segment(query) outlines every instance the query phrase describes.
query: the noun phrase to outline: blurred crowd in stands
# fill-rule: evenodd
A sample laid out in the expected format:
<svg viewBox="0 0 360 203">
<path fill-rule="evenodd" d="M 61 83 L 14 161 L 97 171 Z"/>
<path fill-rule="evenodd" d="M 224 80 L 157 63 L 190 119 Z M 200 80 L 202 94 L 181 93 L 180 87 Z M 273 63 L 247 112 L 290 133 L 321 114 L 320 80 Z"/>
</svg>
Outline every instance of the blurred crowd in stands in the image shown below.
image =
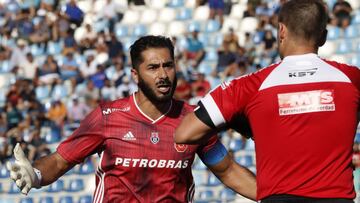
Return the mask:
<svg viewBox="0 0 360 203">
<path fill-rule="evenodd" d="M 22 0 L 4 0 L 0 5 L 0 54 L 1 72 L 14 80 L 7 86 L 1 87 L 1 91 L 6 91 L 0 114 L 0 160 L 3 164 L 10 156 L 15 143 L 20 142 L 29 159 L 33 160 L 51 152 L 51 148 L 47 144 L 55 143 L 71 133 L 85 116 L 100 102 L 126 97 L 138 89 L 130 76 L 130 67 L 129 54 L 124 47 L 124 41 L 116 35 L 115 25 L 122 22 L 123 14 L 114 1 L 107 0 L 97 12 L 90 10 L 93 22 L 84 20 L 86 15 L 75 0 L 64 1 L 50 0 Z M 178 75 L 178 84 L 174 97 L 194 104 L 212 88 L 221 82 L 250 73 L 279 60 L 276 39 L 277 15 L 281 6 L 285 1 L 248 0 L 247 6 L 243 14 L 243 18 L 254 17 L 259 20 L 255 32 L 246 32 L 242 37 L 230 27 L 223 35 L 221 44 L 216 48 L 214 66 L 200 67 L 207 63 L 206 59 L 211 53 L 207 52 L 206 46 L 199 38 L 200 31 L 197 27 L 182 36 L 171 36 L 175 44 Z M 337 0 L 333 7 L 329 9 L 329 25 L 345 28 L 351 23 L 352 6 L 344 0 Z M 225 17 L 231 12 L 233 1 L 219 0 L 197 0 L 195 6 L 209 5 L 210 9 L 209 19 L 217 20 L 222 28 Z M 145 6 L 147 1 L 129 0 L 128 7 Z M 106 22 L 104 29 L 95 29 L 96 22 Z M 244 38 L 244 42 L 240 47 L 239 38 Z M 91 4 L 94 9 L 96 1 L 90 0 Z M 83 29 L 80 35 L 76 34 L 78 29 Z"/>
</svg>

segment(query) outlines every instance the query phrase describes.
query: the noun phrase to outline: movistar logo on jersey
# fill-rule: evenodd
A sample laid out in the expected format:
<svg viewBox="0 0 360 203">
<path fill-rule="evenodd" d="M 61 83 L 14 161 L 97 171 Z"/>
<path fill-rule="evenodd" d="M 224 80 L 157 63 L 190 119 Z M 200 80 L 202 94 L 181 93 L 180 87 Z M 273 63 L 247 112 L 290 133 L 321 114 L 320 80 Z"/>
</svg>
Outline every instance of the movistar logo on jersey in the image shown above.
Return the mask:
<svg viewBox="0 0 360 203">
<path fill-rule="evenodd" d="M 161 160 L 155 159 L 139 159 L 125 158 L 117 157 L 115 160 L 115 166 L 119 165 L 125 167 L 130 167 L 149 168 L 180 168 L 184 169 L 188 167 L 189 165 L 189 160 L 181 160 L 177 161 L 173 160 L 167 160 L 159 159 Z"/>
<path fill-rule="evenodd" d="M 129 107 L 119 108 L 109 108 L 102 110 L 103 115 L 108 115 L 114 112 L 120 111 L 125 112 L 130 111 L 130 107 L 128 106 Z"/>
</svg>

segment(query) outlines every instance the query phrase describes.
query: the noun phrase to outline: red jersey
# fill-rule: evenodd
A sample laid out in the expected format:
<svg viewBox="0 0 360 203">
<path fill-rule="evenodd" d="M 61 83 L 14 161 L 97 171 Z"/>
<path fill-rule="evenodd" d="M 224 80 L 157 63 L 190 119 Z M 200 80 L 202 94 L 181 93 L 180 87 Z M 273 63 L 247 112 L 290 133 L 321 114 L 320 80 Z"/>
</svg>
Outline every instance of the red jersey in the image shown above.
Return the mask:
<svg viewBox="0 0 360 203">
<path fill-rule="evenodd" d="M 194 191 L 194 184 L 191 169 L 195 154 L 201 156 L 209 150 L 219 141 L 215 138 L 209 141 L 207 145 L 176 145 L 173 140 L 174 132 L 186 113 L 193 111 L 193 107 L 179 101 L 173 100 L 168 112 L 156 120 L 152 120 L 143 113 L 137 105 L 134 96 L 101 105 L 85 118 L 78 129 L 67 139 L 58 146 L 57 151 L 65 160 L 71 163 L 80 163 L 88 156 L 95 153 L 100 154 L 100 161 L 96 173 L 96 188 L 93 202 L 97 203 L 110 202 L 192 202 Z"/>
<path fill-rule="evenodd" d="M 355 67 L 321 59 L 316 54 L 306 54 L 286 57 L 281 63 L 272 65 L 257 72 L 222 84 L 201 100 L 201 105 L 214 125 L 219 127 L 228 123 L 238 115 L 245 115 L 251 126 L 255 142 L 257 177 L 257 198 L 262 199 L 273 194 L 286 194 L 317 198 L 355 198 L 355 193 L 353 187 L 353 183 L 351 163 L 353 142 L 358 122 L 357 117 L 359 105 L 360 70 Z"/>
</svg>

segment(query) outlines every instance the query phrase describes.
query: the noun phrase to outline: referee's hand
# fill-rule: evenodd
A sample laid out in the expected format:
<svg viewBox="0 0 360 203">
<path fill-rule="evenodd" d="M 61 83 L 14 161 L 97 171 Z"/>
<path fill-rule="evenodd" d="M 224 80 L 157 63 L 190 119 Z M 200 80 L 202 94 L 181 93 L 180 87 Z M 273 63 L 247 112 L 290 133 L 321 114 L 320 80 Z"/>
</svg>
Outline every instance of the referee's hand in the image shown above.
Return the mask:
<svg viewBox="0 0 360 203">
<path fill-rule="evenodd" d="M 26 157 L 19 143 L 17 143 L 13 151 L 15 159 L 15 163 L 7 162 L 7 168 L 10 172 L 10 178 L 15 182 L 17 186 L 23 194 L 27 195 L 31 188 L 40 188 L 40 182 L 30 162 Z"/>
</svg>

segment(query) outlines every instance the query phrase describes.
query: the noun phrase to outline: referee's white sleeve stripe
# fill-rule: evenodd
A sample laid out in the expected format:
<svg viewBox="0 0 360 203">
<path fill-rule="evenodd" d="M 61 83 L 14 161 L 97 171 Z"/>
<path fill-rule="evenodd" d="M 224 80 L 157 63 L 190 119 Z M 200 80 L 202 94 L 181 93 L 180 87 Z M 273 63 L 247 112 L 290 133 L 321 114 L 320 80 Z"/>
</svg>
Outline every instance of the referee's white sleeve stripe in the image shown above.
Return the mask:
<svg viewBox="0 0 360 203">
<path fill-rule="evenodd" d="M 215 126 L 217 126 L 217 127 L 222 125 L 226 122 L 221 112 L 216 103 L 210 94 L 207 94 L 202 100 L 201 98 L 202 104 L 203 104 L 211 119 Z"/>
</svg>

